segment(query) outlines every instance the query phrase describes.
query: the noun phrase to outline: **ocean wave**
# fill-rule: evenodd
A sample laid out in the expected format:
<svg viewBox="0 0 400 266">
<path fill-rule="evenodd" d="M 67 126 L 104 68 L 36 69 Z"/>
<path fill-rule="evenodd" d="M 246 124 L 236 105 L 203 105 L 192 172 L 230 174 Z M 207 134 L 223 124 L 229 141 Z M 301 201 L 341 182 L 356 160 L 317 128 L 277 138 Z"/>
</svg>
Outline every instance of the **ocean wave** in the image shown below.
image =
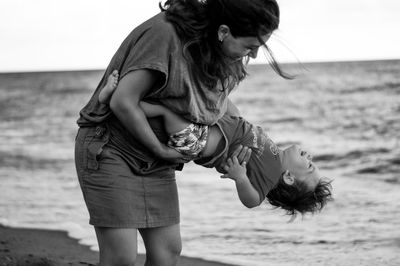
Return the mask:
<svg viewBox="0 0 400 266">
<path fill-rule="evenodd" d="M 357 175 L 358 174 L 389 174 L 398 175 L 400 168 L 392 165 L 386 161 L 384 161 L 372 166 L 368 166 L 362 167 L 356 170 Z M 390 178 L 387 180 L 391 180 L 388 182 L 394 182 L 395 179 L 399 179 L 400 177 L 400 176 L 393 179 L 394 178 Z"/>
<path fill-rule="evenodd" d="M 370 166 L 372 167 L 368 167 L 362 168 L 358 170 L 357 169 L 357 173 L 362 174 L 372 174 L 383 173 L 385 171 L 385 167 L 383 166 Z"/>
<path fill-rule="evenodd" d="M 342 94 L 349 94 L 360 93 L 373 92 L 378 91 L 376 92 L 388 91 L 398 93 L 400 93 L 400 83 L 398 82 L 386 82 L 382 84 L 378 84 L 367 86 L 357 86 L 352 88 L 348 88 L 336 91 Z"/>
<path fill-rule="evenodd" d="M 334 154 L 332 153 L 322 154 L 315 156 L 314 157 L 315 160 L 322 161 L 334 161 L 347 160 L 351 163 L 351 160 L 357 159 L 370 155 L 385 154 L 390 152 L 392 151 L 386 148 L 371 148 L 369 149 L 357 150 L 353 150 L 348 152 L 344 154 Z M 398 161 L 399 161 L 400 164 L 400 158 Z"/>
<path fill-rule="evenodd" d="M 45 170 L 52 169 L 62 168 L 65 163 L 71 163 L 73 159 L 64 159 L 56 158 L 58 159 L 40 158 L 36 158 L 22 154 L 17 154 L 14 152 L 8 152 L 0 151 L 0 165 L 6 166 L 7 168 L 26 169 L 32 170 L 45 169 Z"/>
<path fill-rule="evenodd" d="M 286 117 L 282 118 L 270 119 L 265 119 L 261 122 L 264 124 L 264 123 L 268 124 L 275 123 L 273 124 L 286 123 L 302 123 L 303 121 L 303 119 L 296 117 Z"/>
<path fill-rule="evenodd" d="M 396 165 L 400 165 L 400 158 L 398 157 L 394 158 L 392 158 L 388 160 L 391 164 Z"/>
<path fill-rule="evenodd" d="M 311 245 L 328 245 L 337 244 L 337 241 L 321 240 L 316 240 L 318 241 L 312 241 L 308 243 Z"/>
<path fill-rule="evenodd" d="M 400 179 L 399 177 L 392 176 L 392 177 L 385 178 L 382 180 L 386 183 L 393 184 L 400 184 Z"/>
<path fill-rule="evenodd" d="M 87 88 L 83 87 L 62 87 L 64 88 L 55 89 L 57 90 L 49 88 L 48 91 L 52 93 L 53 94 L 73 94 L 82 94 L 86 95 L 88 90 Z"/>
<path fill-rule="evenodd" d="M 386 82 L 384 88 L 399 90 L 400 88 L 400 82 Z"/>
</svg>

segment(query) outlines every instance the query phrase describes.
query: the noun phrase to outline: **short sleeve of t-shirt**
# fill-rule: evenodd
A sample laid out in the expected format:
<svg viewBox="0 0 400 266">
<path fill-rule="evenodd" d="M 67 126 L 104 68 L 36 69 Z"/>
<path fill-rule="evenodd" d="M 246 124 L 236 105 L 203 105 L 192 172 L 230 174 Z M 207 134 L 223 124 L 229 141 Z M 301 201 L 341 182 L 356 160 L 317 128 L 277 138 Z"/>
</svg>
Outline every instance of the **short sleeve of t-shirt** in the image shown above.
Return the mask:
<svg viewBox="0 0 400 266">
<path fill-rule="evenodd" d="M 108 106 L 102 105 L 98 102 L 98 95 L 101 89 L 106 83 L 108 75 L 114 70 L 118 70 L 121 79 L 130 72 L 139 69 L 151 69 L 163 73 L 164 79 L 159 82 L 144 96 L 144 100 L 150 101 L 161 104 L 181 116 L 193 122 L 208 125 L 214 124 L 226 111 L 228 91 L 221 91 L 219 87 L 211 89 L 202 85 L 192 72 L 191 68 L 183 56 L 182 44 L 173 24 L 167 21 L 165 13 L 161 12 L 143 23 L 134 29 L 123 42 L 111 60 L 103 77 L 92 97 L 89 102 L 80 112 L 81 117 L 78 121 L 79 126 L 91 125 L 104 122 L 111 114 Z"/>
<path fill-rule="evenodd" d="M 126 44 L 123 44 L 121 51 L 127 51 L 126 55 L 122 54 L 124 62 L 120 71 L 122 78 L 131 71 L 138 69 L 151 69 L 159 71 L 165 75 L 162 84 L 158 84 L 145 96 L 145 100 L 153 101 L 161 104 L 181 116 L 195 123 L 208 124 L 213 124 L 222 116 L 226 109 L 228 91 L 221 91 L 219 86 L 213 89 L 206 87 L 205 84 L 201 83 L 189 64 L 183 55 L 183 50 L 181 41 L 172 23 L 168 22 L 165 13 L 160 13 L 138 27 L 132 33 L 127 39 Z"/>
<path fill-rule="evenodd" d="M 165 77 L 164 84 L 159 85 L 159 89 L 163 88 L 169 77 L 169 72 L 170 60 L 177 52 L 180 46 L 179 39 L 176 34 L 173 25 L 165 21 L 164 13 L 160 13 L 146 21 L 134 29 L 124 40 L 111 60 L 101 80 L 87 105 L 80 111 L 80 117 L 77 122 L 81 126 L 97 124 L 103 122 L 110 116 L 111 112 L 108 105 L 100 104 L 98 100 L 98 95 L 101 90 L 106 84 L 108 75 L 114 70 L 118 70 L 121 78 L 131 71 L 138 69 L 151 69 L 162 72 Z M 154 88 L 155 89 L 149 93 L 153 93 L 158 89 Z"/>
<path fill-rule="evenodd" d="M 127 53 L 123 53 L 119 56 L 123 56 L 124 60 L 120 74 L 121 78 L 131 71 L 138 69 L 151 69 L 159 71 L 164 74 L 166 79 L 168 78 L 170 59 L 177 52 L 177 48 L 180 47 L 179 42 L 180 42 L 176 35 L 173 25 L 165 22 L 165 16 L 161 13 L 160 13 L 134 30 L 127 38 L 126 43 L 123 43 L 122 46 L 128 46 L 121 49 Z"/>
</svg>

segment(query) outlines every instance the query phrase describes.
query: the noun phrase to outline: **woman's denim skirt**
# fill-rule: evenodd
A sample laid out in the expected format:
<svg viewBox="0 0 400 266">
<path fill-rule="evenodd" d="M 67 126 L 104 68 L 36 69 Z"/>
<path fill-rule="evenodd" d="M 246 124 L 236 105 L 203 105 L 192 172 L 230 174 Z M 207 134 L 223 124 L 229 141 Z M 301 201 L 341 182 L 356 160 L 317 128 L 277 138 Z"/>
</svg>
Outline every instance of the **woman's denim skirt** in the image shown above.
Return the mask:
<svg viewBox="0 0 400 266">
<path fill-rule="evenodd" d="M 77 172 L 84 199 L 90 215 L 90 224 L 99 227 L 126 228 L 146 228 L 167 226 L 179 223 L 179 208 L 178 195 L 175 177 L 175 173 L 173 168 L 162 169 L 148 174 L 138 174 L 129 162 L 130 158 L 109 144 L 110 135 L 106 127 L 86 127 L 80 128 L 76 138 L 75 151 L 75 160 Z"/>
</svg>

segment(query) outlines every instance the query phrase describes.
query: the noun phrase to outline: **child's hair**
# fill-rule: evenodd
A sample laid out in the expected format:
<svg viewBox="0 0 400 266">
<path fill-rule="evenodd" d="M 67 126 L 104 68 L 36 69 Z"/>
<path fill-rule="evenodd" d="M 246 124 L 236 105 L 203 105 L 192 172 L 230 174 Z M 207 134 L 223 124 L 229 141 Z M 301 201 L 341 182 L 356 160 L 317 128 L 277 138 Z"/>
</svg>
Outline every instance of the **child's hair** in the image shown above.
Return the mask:
<svg viewBox="0 0 400 266">
<path fill-rule="evenodd" d="M 256 37 L 262 42 L 261 36 L 265 34 L 269 34 L 278 28 L 280 12 L 276 0 L 237 0 L 233 1 L 227 0 L 168 0 L 163 4 L 160 3 L 161 10 L 165 12 L 167 20 L 173 24 L 184 45 L 183 50 L 184 56 L 193 67 L 203 82 L 207 84 L 212 88 L 219 82 L 223 85 L 223 89 L 230 89 L 244 79 L 246 75 L 245 67 L 242 61 L 233 62 L 226 59 L 218 43 L 217 34 L 219 26 L 223 24 L 229 27 L 234 37 L 246 37 L 251 36 Z M 289 78 L 281 69 L 275 60 L 271 51 L 268 46 L 264 44 L 270 64 L 275 71 L 283 77 Z"/>
<path fill-rule="evenodd" d="M 294 184 L 290 185 L 285 183 L 282 176 L 277 185 L 268 193 L 267 198 L 269 203 L 277 208 L 281 208 L 285 210 L 287 214 L 295 217 L 297 213 L 301 213 L 303 215 L 306 213 L 314 213 L 321 210 L 325 206 L 327 202 L 333 199 L 331 189 L 332 189 L 331 182 L 325 179 L 321 179 L 317 185 L 314 191 L 310 191 L 306 184 L 302 182 L 295 180 Z"/>
</svg>

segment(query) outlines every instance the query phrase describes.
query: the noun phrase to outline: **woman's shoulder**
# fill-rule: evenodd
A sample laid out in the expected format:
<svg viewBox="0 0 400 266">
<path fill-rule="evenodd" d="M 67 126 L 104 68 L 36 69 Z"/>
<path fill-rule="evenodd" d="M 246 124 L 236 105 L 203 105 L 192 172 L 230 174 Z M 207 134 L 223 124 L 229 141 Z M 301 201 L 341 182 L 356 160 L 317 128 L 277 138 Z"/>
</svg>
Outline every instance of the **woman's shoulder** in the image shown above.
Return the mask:
<svg viewBox="0 0 400 266">
<path fill-rule="evenodd" d="M 181 46 L 173 25 L 167 21 L 163 12 L 161 12 L 136 27 L 126 38 L 114 56 L 110 65 L 113 64 L 113 69 L 120 69 L 120 79 L 130 71 L 145 68 L 160 71 L 167 76 L 169 72 L 171 58 L 179 58 Z"/>
<path fill-rule="evenodd" d="M 134 31 L 141 35 L 153 35 L 153 37 L 157 37 L 158 39 L 162 39 L 165 41 L 178 41 L 179 39 L 174 26 L 167 20 L 164 12 L 160 12 L 137 27 Z"/>
<path fill-rule="evenodd" d="M 175 32 L 175 29 L 172 23 L 169 22 L 166 17 L 165 12 L 161 12 L 159 13 L 153 17 L 153 27 L 157 29 L 164 30 L 168 32 L 171 31 Z"/>
</svg>

